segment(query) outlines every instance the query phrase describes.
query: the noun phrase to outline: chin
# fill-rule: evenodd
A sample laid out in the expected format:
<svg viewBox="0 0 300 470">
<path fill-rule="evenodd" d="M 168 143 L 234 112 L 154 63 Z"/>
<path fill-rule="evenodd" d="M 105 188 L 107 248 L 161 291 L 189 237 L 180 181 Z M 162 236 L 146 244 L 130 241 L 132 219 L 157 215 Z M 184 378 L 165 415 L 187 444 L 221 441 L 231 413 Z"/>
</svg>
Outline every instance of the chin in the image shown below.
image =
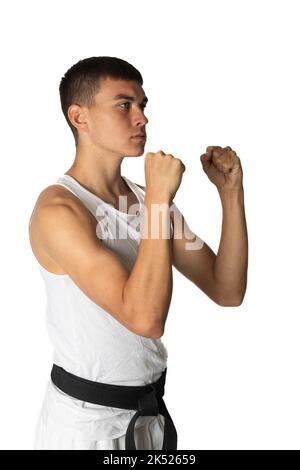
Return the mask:
<svg viewBox="0 0 300 470">
<path fill-rule="evenodd" d="M 142 156 L 144 153 L 144 146 L 141 146 L 140 149 L 136 149 L 134 152 L 132 149 L 127 152 L 124 153 L 124 156 L 135 157 Z"/>
</svg>

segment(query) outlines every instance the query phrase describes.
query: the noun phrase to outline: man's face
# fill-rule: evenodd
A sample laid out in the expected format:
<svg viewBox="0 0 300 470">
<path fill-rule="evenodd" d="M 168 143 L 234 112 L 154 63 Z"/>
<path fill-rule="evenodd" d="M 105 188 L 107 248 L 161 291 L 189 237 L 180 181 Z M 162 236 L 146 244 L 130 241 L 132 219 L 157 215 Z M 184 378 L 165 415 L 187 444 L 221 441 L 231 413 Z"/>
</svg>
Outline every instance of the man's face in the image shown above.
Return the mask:
<svg viewBox="0 0 300 470">
<path fill-rule="evenodd" d="M 118 80 L 110 78 L 102 79 L 99 93 L 95 97 L 95 105 L 87 111 L 86 117 L 88 122 L 88 134 L 85 134 L 91 144 L 97 148 L 111 151 L 123 156 L 137 156 L 143 154 L 146 138 L 133 138 L 133 136 L 139 133 L 146 133 L 145 127 L 148 121 L 144 113 L 144 109 L 146 105 L 147 98 L 141 85 L 135 81 Z M 121 94 L 127 96 L 127 98 L 117 96 Z"/>
</svg>

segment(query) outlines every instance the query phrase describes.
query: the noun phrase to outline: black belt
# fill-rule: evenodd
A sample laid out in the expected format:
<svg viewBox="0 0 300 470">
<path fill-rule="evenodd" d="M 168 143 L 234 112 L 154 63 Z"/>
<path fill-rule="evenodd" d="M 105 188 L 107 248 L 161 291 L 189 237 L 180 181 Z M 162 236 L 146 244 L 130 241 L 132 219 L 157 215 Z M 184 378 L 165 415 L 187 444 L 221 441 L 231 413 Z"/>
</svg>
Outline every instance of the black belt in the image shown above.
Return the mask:
<svg viewBox="0 0 300 470">
<path fill-rule="evenodd" d="M 162 449 L 167 450 L 177 450 L 177 433 L 174 424 L 163 399 L 167 367 L 163 372 L 158 381 L 144 386 L 130 386 L 107 384 L 93 381 L 79 377 L 68 372 L 58 365 L 53 364 L 51 374 L 51 378 L 54 384 L 65 393 L 80 400 L 96 404 L 124 409 L 137 410 L 130 421 L 126 432 L 125 445 L 125 450 L 136 450 L 134 434 L 135 423 L 139 416 L 156 416 L 159 414 L 163 415 L 165 419 L 163 444 Z"/>
</svg>

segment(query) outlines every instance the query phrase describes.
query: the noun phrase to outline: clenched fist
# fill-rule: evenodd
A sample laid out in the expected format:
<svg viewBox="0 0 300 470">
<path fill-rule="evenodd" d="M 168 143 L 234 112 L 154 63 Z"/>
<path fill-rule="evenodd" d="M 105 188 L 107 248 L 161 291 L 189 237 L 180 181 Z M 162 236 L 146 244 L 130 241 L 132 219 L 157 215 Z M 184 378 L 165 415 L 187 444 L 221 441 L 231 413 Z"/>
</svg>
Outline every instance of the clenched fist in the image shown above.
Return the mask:
<svg viewBox="0 0 300 470">
<path fill-rule="evenodd" d="M 185 170 L 185 166 L 181 160 L 170 154 L 166 154 L 161 150 L 155 153 L 149 151 L 145 157 L 145 172 L 146 190 L 153 194 L 168 198 L 172 201 L 181 183 L 182 175 Z"/>
</svg>

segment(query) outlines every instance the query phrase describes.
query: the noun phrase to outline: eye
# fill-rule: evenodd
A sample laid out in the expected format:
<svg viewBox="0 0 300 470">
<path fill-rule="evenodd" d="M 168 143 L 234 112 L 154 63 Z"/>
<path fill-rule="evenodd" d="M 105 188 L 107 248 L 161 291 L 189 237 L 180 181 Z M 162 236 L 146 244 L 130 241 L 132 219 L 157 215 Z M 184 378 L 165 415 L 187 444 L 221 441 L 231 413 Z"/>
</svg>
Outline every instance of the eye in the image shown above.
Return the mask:
<svg viewBox="0 0 300 470">
<path fill-rule="evenodd" d="M 120 106 L 130 104 L 130 102 L 123 102 L 125 103 L 121 103 Z"/>
<path fill-rule="evenodd" d="M 125 103 L 121 103 L 120 106 L 126 105 L 131 103 L 129 102 L 123 102 Z M 141 107 L 143 109 L 145 109 L 146 105 L 147 104 L 142 104 Z"/>
</svg>

